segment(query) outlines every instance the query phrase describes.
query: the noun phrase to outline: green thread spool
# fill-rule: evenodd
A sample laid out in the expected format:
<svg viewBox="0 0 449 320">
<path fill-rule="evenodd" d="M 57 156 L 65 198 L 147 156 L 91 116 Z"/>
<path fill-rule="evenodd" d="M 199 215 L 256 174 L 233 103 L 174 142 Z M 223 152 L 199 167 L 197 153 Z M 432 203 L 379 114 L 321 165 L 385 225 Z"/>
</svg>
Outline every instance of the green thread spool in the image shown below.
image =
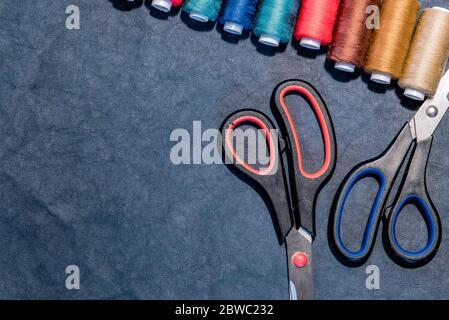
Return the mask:
<svg viewBox="0 0 449 320">
<path fill-rule="evenodd" d="M 271 46 L 275 47 L 279 46 L 279 43 L 288 43 L 291 38 L 297 15 L 299 6 L 298 0 L 263 0 L 259 8 L 256 20 L 256 25 L 254 29 L 254 34 L 259 37 L 259 42 Z"/>
<path fill-rule="evenodd" d="M 218 17 L 220 9 L 222 4 L 222 0 L 188 0 L 184 3 L 183 10 L 188 13 L 189 13 L 189 17 L 193 19 L 198 21 L 203 22 L 215 21 Z"/>
</svg>

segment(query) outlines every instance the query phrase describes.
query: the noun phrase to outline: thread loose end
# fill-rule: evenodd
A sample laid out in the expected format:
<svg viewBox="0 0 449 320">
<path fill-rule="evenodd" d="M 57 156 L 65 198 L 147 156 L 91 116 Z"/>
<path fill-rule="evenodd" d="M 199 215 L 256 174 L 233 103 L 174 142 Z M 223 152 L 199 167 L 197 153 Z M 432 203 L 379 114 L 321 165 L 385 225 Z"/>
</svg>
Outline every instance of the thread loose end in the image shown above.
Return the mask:
<svg viewBox="0 0 449 320">
<path fill-rule="evenodd" d="M 163 12 L 168 12 L 170 11 L 172 6 L 172 2 L 168 0 L 153 0 L 151 4 L 151 6 Z"/>
</svg>

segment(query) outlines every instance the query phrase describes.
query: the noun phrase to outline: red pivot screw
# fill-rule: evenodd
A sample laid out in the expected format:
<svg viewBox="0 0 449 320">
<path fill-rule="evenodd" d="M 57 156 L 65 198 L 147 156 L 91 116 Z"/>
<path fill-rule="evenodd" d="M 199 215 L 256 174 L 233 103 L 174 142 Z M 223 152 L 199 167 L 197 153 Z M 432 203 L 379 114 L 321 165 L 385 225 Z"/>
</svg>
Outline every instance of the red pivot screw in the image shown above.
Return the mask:
<svg viewBox="0 0 449 320">
<path fill-rule="evenodd" d="M 306 266 L 308 262 L 308 257 L 305 253 L 301 252 L 297 252 L 292 256 L 294 266 L 298 268 L 302 268 Z"/>
</svg>

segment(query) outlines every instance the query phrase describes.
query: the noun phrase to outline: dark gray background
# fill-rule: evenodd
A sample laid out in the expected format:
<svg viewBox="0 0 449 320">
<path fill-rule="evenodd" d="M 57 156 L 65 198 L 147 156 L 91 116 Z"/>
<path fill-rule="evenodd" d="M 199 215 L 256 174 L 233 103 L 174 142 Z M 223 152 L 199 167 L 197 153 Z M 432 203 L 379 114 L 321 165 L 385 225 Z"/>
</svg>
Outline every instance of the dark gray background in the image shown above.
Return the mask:
<svg viewBox="0 0 449 320">
<path fill-rule="evenodd" d="M 203 27 L 190 22 L 179 11 L 165 16 L 149 10 L 149 3 L 138 1 L 135 9 L 125 11 L 119 0 L 2 0 L 0 7 L 0 298 L 198 299 L 284 299 L 288 297 L 286 264 L 283 247 L 278 245 L 267 209 L 257 193 L 222 166 L 176 166 L 170 163 L 170 132 L 177 128 L 191 129 L 193 120 L 201 120 L 204 128 L 217 128 L 228 113 L 243 107 L 257 108 L 271 115 L 268 102 L 273 88 L 281 80 L 298 77 L 309 81 L 320 90 L 332 114 L 338 141 L 338 163 L 334 177 L 320 195 L 317 209 L 318 235 L 314 248 L 316 297 L 322 299 L 449 298 L 449 272 L 446 267 L 449 255 L 448 186 L 448 167 L 449 119 L 445 119 L 437 132 L 428 172 L 429 190 L 442 217 L 443 239 L 439 253 L 429 265 L 417 270 L 408 270 L 397 266 L 387 257 L 379 240 L 368 263 L 377 265 L 381 272 L 381 290 L 368 291 L 365 287 L 365 266 L 349 270 L 338 262 L 328 248 L 326 233 L 329 209 L 336 188 L 347 171 L 357 163 L 380 153 L 414 112 L 415 104 L 400 99 L 402 92 L 393 85 L 384 90 L 370 84 L 366 75 L 346 76 L 332 71 L 332 65 L 326 63 L 325 50 L 314 56 L 290 44 L 277 52 L 264 50 L 248 35 L 239 41 L 226 36 L 214 24 Z M 366 195 L 370 185 L 363 185 L 356 194 L 355 209 L 345 221 L 346 229 L 355 233 L 353 239 L 360 239 L 369 206 Z M 423 223 L 415 221 L 416 211 L 401 216 L 403 240 L 408 246 L 420 245 L 425 237 Z M 311 121 L 302 119 L 301 129 L 306 160 L 319 160 L 320 137 Z M 81 290 L 70 291 L 65 288 L 65 267 L 72 263 L 81 268 Z M 81 30 L 67 30 L 65 8 L 71 4 L 79 5 L 81 12 Z M 424 6 L 449 6 L 448 0 L 422 1 Z"/>
</svg>

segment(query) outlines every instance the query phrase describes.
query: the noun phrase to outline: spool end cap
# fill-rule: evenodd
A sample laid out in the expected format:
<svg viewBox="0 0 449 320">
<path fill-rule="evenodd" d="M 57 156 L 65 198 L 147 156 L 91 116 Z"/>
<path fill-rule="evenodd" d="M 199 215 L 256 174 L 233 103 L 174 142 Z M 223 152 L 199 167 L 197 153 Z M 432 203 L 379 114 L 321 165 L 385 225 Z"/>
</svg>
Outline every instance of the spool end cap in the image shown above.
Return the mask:
<svg viewBox="0 0 449 320">
<path fill-rule="evenodd" d="M 224 23 L 223 30 L 229 33 L 237 35 L 241 35 L 243 30 L 243 26 L 240 24 L 234 22 L 228 21 L 227 21 Z"/>
<path fill-rule="evenodd" d="M 409 88 L 407 88 L 406 90 L 405 88 L 404 94 L 406 97 L 419 101 L 424 101 L 425 97 L 426 97 L 425 93 L 424 93 L 421 91 Z"/>
<path fill-rule="evenodd" d="M 372 72 L 371 79 L 372 81 L 381 84 L 385 84 L 387 85 L 391 83 L 391 76 L 388 74 L 380 72 L 374 72 L 373 74 Z"/>
<path fill-rule="evenodd" d="M 168 12 L 170 11 L 172 6 L 172 2 L 169 0 L 153 0 L 151 4 L 152 6 L 153 7 L 163 12 Z"/>
<path fill-rule="evenodd" d="M 191 12 L 189 15 L 190 18 L 200 22 L 202 22 L 204 23 L 209 21 L 209 17 L 206 16 L 200 13 L 196 12 Z"/>
<path fill-rule="evenodd" d="M 259 42 L 266 45 L 274 47 L 278 47 L 280 42 L 280 39 L 276 37 L 266 34 L 261 34 L 259 38 Z"/>
<path fill-rule="evenodd" d="M 319 40 L 314 39 L 310 38 L 302 38 L 300 41 L 300 45 L 306 48 L 314 50 L 320 50 L 321 46 L 321 41 Z"/>
<path fill-rule="evenodd" d="M 355 69 L 355 65 L 349 63 L 341 62 L 337 61 L 335 64 L 335 68 L 342 71 L 350 73 L 354 73 Z"/>
<path fill-rule="evenodd" d="M 449 10 L 446 8 L 435 6 L 431 8 L 433 9 L 440 10 L 444 12 L 449 13 Z"/>
</svg>

